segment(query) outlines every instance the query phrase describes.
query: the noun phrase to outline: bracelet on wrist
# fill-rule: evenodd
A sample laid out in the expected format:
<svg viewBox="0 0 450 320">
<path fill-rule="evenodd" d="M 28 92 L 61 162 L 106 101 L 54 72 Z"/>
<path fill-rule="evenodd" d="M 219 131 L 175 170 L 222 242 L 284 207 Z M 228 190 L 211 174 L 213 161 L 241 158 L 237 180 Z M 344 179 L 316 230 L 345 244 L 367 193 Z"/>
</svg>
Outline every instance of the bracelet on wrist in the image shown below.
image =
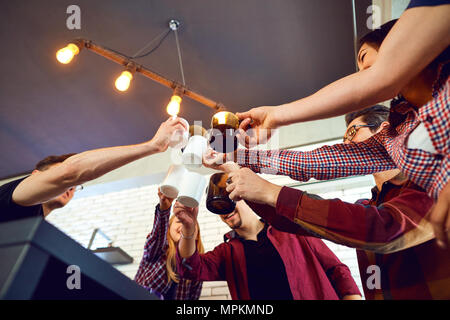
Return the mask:
<svg viewBox="0 0 450 320">
<path fill-rule="evenodd" d="M 184 236 L 182 231 L 180 231 L 181 237 L 181 238 L 189 240 L 189 239 L 193 239 L 195 233 L 195 229 L 193 233 L 191 234 L 193 235 L 188 236 Z"/>
</svg>

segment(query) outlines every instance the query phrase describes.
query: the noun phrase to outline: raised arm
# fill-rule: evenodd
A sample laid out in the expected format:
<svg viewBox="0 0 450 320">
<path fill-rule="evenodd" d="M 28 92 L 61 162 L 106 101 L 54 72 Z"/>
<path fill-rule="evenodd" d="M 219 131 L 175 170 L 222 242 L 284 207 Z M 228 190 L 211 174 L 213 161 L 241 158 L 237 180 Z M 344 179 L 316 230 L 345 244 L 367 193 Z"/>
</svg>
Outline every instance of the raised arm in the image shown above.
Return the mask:
<svg viewBox="0 0 450 320">
<path fill-rule="evenodd" d="M 328 180 L 340 177 L 369 174 L 376 172 L 384 171 L 396 168 L 396 166 L 380 141 L 383 131 L 378 134 L 363 142 L 352 144 L 338 144 L 330 146 L 325 146 L 312 151 L 305 152 L 290 150 L 256 150 L 238 149 L 236 162 L 241 166 L 250 168 L 253 172 L 286 175 L 295 180 L 302 181 L 307 181 L 312 178 L 319 180 Z"/>
<path fill-rule="evenodd" d="M 160 200 L 158 204 L 155 209 L 155 215 L 152 230 L 148 236 L 144 248 L 144 253 L 143 258 L 150 262 L 156 261 L 165 251 L 165 246 L 167 243 L 167 235 L 169 224 L 170 209 L 173 199 L 168 198 L 161 193 L 158 188 L 158 195 Z"/>
<path fill-rule="evenodd" d="M 195 240 L 197 231 L 195 226 L 196 226 L 198 211 L 198 207 L 194 208 L 189 208 L 184 206 L 177 202 L 174 206 L 174 213 L 182 224 L 181 238 L 178 244 L 177 257 L 177 270 L 181 278 L 183 278 L 200 281 L 210 281 L 225 280 L 223 265 L 224 258 L 223 258 L 226 248 L 226 244 L 221 244 L 212 251 L 205 254 L 199 254 L 196 248 L 196 242 Z"/>
<path fill-rule="evenodd" d="M 433 231 L 427 214 L 434 201 L 420 188 L 408 182 L 400 194 L 388 201 L 378 206 L 362 202 L 354 204 L 345 202 L 338 199 L 323 199 L 315 195 L 308 194 L 293 188 L 283 187 L 279 193 L 276 205 L 276 214 L 283 217 L 296 222 L 298 226 L 316 236 L 350 247 L 386 254 L 406 249 L 426 242 L 434 238 Z"/>
<path fill-rule="evenodd" d="M 255 129 L 256 135 L 251 143 L 258 141 L 260 129 L 271 129 L 294 123 L 321 119 L 341 115 L 376 104 L 394 97 L 435 58 L 450 45 L 450 4 L 431 7 L 420 7 L 409 9 L 404 12 L 381 45 L 375 62 L 370 68 L 338 80 L 308 97 L 281 106 L 253 108 L 249 111 L 237 115 L 242 121 L 241 128 L 246 129 L 250 126 Z"/>
<path fill-rule="evenodd" d="M 182 129 L 183 123 L 177 119 L 171 118 L 162 124 L 153 138 L 149 141 L 140 144 L 99 149 L 83 152 L 70 157 L 60 164 L 51 167 L 47 170 L 43 171 L 36 171 L 18 185 L 13 193 L 12 198 L 15 203 L 22 206 L 30 206 L 43 203 L 63 193 L 68 189 L 75 186 L 97 178 L 111 171 L 138 159 L 167 150 L 170 138 L 174 131 Z"/>
</svg>

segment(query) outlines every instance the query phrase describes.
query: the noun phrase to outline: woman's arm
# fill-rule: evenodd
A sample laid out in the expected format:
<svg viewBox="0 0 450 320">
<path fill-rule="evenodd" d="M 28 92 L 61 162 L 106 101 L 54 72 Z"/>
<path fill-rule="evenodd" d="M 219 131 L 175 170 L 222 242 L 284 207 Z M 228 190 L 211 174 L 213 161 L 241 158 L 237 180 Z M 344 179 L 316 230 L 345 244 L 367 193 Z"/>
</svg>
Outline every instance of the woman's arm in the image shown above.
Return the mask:
<svg viewBox="0 0 450 320">
<path fill-rule="evenodd" d="M 259 107 L 237 115 L 241 120 L 248 119 L 241 123 L 241 129 L 246 129 L 251 125 L 255 130 L 254 144 L 258 139 L 260 129 L 272 129 L 289 124 L 326 118 L 340 115 L 376 104 L 394 97 L 415 77 L 442 52 L 450 45 L 450 4 L 432 7 L 419 7 L 406 10 L 384 40 L 379 50 L 375 63 L 369 68 L 341 79 L 327 86 L 310 96 L 287 104 L 275 107 Z"/>
<path fill-rule="evenodd" d="M 144 253 L 143 257 L 146 261 L 151 262 L 156 261 L 165 252 L 164 249 L 167 242 L 167 234 L 169 226 L 170 207 L 173 199 L 167 198 L 158 188 L 158 195 L 160 200 L 159 204 L 155 207 L 155 216 L 151 233 L 148 236 L 144 248 Z"/>
</svg>

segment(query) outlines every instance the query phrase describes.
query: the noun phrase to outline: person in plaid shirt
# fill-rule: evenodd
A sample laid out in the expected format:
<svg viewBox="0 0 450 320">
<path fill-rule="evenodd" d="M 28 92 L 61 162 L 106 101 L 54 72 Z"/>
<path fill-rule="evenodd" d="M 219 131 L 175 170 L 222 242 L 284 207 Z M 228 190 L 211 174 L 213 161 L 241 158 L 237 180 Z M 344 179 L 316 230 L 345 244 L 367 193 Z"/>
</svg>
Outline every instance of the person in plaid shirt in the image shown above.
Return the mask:
<svg viewBox="0 0 450 320">
<path fill-rule="evenodd" d="M 246 199 L 255 212 L 281 230 L 289 229 L 297 234 L 309 234 L 357 249 L 357 255 L 362 283 L 366 299 L 450 299 L 450 249 L 442 250 L 437 247 L 427 213 L 433 204 L 433 199 L 422 189 L 408 180 L 396 169 L 374 174 L 376 185 L 372 190 L 371 200 L 362 199 L 353 204 L 344 202 L 338 199 L 326 200 L 314 195 L 292 188 L 277 186 L 263 179 L 247 168 L 229 173 L 231 181 L 227 189 L 234 200 Z M 388 109 L 382 106 L 375 106 L 345 116 L 348 127 L 345 136 L 346 143 L 355 143 L 368 139 L 387 125 Z M 297 229 L 286 222 L 295 222 Z"/>
<path fill-rule="evenodd" d="M 317 161 L 308 155 L 298 155 L 282 153 L 278 162 L 274 163 L 290 173 L 302 171 L 299 175 L 303 180 L 313 177 L 328 179 L 343 176 L 371 173 L 390 169 L 397 166 L 414 182 L 424 188 L 435 199 L 439 198 L 431 213 L 431 218 L 439 244 L 444 248 L 447 244 L 449 235 L 444 232 L 450 228 L 450 185 L 449 181 L 450 161 L 450 139 L 449 128 L 450 116 L 448 70 L 441 70 L 440 77 L 434 84 L 434 89 L 430 91 L 434 66 L 432 62 L 437 56 L 441 61 L 448 60 L 450 53 L 448 47 L 450 43 L 450 0 L 423 1 L 413 0 L 381 44 L 359 51 L 358 60 L 360 71 L 337 81 L 327 86 L 311 96 L 284 105 L 273 107 L 266 106 L 255 108 L 237 115 L 242 121 L 240 127 L 243 131 L 251 127 L 250 134 L 242 134 L 247 146 L 263 142 L 264 133 L 270 138 L 271 130 L 283 125 L 325 118 L 345 114 L 393 98 L 400 92 L 413 107 L 411 111 L 399 110 L 399 113 L 405 112 L 404 122 L 389 132 L 383 132 L 364 144 L 347 148 L 335 147 L 323 149 L 310 155 L 317 157 Z M 327 162 L 328 175 L 320 169 Z M 371 159 L 370 163 L 366 163 L 367 159 Z M 361 68 L 361 63 L 367 64 Z"/>
<path fill-rule="evenodd" d="M 202 282 L 181 279 L 176 271 L 176 248 L 181 236 L 181 224 L 177 218 L 173 216 L 169 219 L 171 205 L 173 201 L 162 194 L 158 188 L 158 195 L 160 199 L 160 203 L 156 206 L 152 231 L 148 236 L 145 244 L 143 257 L 136 275 L 135 280 L 139 285 L 156 294 L 163 299 L 168 300 L 198 300 L 200 296 L 202 288 Z M 198 251 L 204 253 L 203 245 L 201 240 L 199 227 L 197 223 L 195 232 L 196 246 Z"/>
</svg>

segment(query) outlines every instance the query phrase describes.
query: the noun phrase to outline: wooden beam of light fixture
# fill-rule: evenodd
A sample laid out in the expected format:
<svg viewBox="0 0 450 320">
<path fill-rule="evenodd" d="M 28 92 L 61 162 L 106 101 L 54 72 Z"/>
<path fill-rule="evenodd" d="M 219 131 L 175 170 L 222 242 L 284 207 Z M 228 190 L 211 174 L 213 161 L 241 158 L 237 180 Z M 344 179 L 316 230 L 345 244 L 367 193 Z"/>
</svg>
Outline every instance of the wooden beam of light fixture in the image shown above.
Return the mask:
<svg viewBox="0 0 450 320">
<path fill-rule="evenodd" d="M 224 111 L 228 109 L 221 103 L 212 100 L 198 93 L 191 90 L 177 82 L 166 78 L 140 64 L 137 63 L 128 57 L 124 55 L 95 43 L 93 41 L 81 38 L 78 38 L 71 42 L 77 45 L 80 49 L 85 48 L 99 55 L 125 67 L 132 65 L 136 72 L 165 86 L 174 90 L 179 87 L 183 95 L 188 97 L 216 111 Z"/>
</svg>

